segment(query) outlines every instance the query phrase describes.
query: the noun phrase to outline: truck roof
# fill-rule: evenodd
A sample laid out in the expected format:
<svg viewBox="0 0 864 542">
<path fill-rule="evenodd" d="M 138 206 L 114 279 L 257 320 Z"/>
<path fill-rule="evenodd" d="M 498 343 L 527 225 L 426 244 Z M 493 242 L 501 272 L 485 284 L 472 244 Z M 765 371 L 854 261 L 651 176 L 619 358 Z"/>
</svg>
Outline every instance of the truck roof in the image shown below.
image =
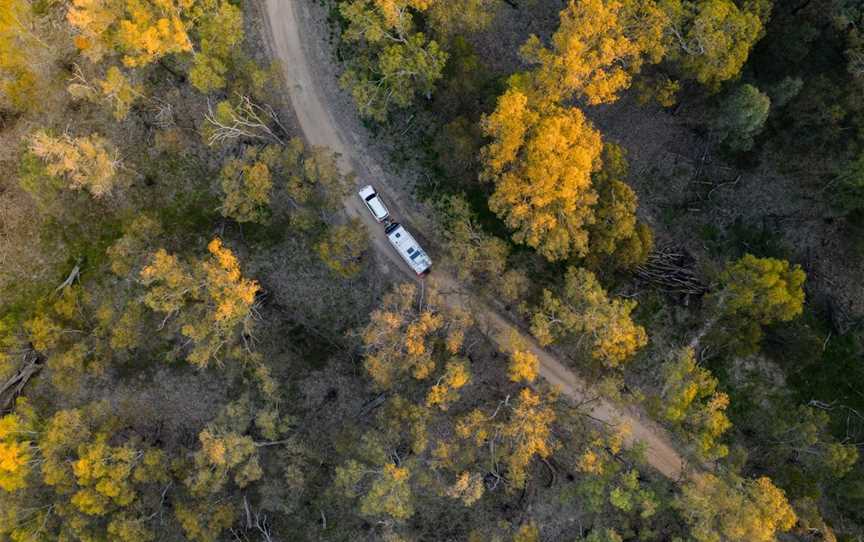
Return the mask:
<svg viewBox="0 0 864 542">
<path fill-rule="evenodd" d="M 408 231 L 400 223 L 391 223 L 385 230 L 389 240 L 406 263 L 418 274 L 422 274 L 430 269 L 432 263 L 431 259 Z"/>
<path fill-rule="evenodd" d="M 374 216 L 379 222 L 385 220 L 389 215 L 389 213 L 383 202 L 378 194 L 370 184 L 360 189 L 358 193 Z"/>
</svg>

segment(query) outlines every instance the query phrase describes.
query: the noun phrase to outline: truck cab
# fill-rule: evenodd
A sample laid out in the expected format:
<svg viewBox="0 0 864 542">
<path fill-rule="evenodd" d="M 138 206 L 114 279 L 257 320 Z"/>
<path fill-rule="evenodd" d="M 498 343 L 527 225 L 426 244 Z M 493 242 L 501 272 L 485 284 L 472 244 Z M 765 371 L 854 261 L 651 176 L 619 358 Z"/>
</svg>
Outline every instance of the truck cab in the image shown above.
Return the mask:
<svg viewBox="0 0 864 542">
<path fill-rule="evenodd" d="M 386 221 L 389 217 L 389 211 L 378 194 L 370 184 L 360 189 L 358 193 L 366 206 L 376 221 L 380 223 Z"/>
</svg>

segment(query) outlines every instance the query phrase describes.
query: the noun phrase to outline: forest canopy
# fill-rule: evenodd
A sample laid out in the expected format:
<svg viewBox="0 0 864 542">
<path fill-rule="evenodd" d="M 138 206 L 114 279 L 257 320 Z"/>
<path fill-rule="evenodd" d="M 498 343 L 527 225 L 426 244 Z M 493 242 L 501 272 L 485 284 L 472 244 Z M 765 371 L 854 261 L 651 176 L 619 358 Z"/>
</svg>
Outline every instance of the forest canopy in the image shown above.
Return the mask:
<svg viewBox="0 0 864 542">
<path fill-rule="evenodd" d="M 859 281 L 864 267 L 863 10 L 855 1 L 781 3 L 765 0 L 325 0 L 318 2 L 219 0 L 0 0 L 0 349 L 0 542 L 367 540 L 573 541 L 857 541 L 864 535 L 864 368 L 864 292 Z M 409 251 L 390 236 L 397 222 L 411 234 Z M 433 262 L 425 274 L 410 265 L 419 253 Z M 356 194 L 370 184 L 377 202 Z"/>
</svg>

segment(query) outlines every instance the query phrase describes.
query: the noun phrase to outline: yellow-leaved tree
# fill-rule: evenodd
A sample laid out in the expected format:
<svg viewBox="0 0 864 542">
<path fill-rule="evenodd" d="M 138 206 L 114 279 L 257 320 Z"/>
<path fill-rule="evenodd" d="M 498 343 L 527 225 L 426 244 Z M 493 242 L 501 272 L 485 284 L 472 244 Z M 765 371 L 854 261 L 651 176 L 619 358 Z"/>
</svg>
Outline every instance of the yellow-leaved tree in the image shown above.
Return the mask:
<svg viewBox="0 0 864 542">
<path fill-rule="evenodd" d="M 201 449 L 194 454 L 194 470 L 186 480 L 187 485 L 194 495 L 204 495 L 220 492 L 227 483 L 233 480 L 236 485 L 241 488 L 259 479 L 263 475 L 258 460 L 258 452 L 252 437 L 228 430 L 224 430 L 215 425 L 205 428 L 199 435 Z"/>
<path fill-rule="evenodd" d="M 454 483 L 445 490 L 445 495 L 453 499 L 457 499 L 462 502 L 465 506 L 470 506 L 477 502 L 483 495 L 485 491 L 485 487 L 483 477 L 479 472 L 471 473 L 467 471 L 462 471 L 456 478 Z"/>
<path fill-rule="evenodd" d="M 492 473 L 499 481 L 506 476 L 512 489 L 524 487 L 527 479 L 527 468 L 535 457 L 548 458 L 558 445 L 550 428 L 556 417 L 553 406 L 555 395 L 544 396 L 528 388 L 522 388 L 514 399 L 509 394 L 490 416 L 477 408 L 459 417 L 455 426 L 455 436 L 467 449 L 462 452 L 479 459 L 484 458 L 486 453 L 493 468 Z"/>
<path fill-rule="evenodd" d="M 523 272 L 507 268 L 507 262 L 510 252 L 510 246 L 506 241 L 485 231 L 466 199 L 461 196 L 450 196 L 442 206 L 442 224 L 446 225 L 443 234 L 445 241 L 444 248 L 450 257 L 447 263 L 460 281 L 472 282 L 476 286 L 508 303 L 519 299 L 528 288 L 528 279 Z"/>
<path fill-rule="evenodd" d="M 724 287 L 719 295 L 722 307 L 727 314 L 745 317 L 764 325 L 779 321 L 790 321 L 802 313 L 805 297 L 804 286 L 806 275 L 799 265 L 790 265 L 789 261 L 772 258 L 760 258 L 747 253 L 742 258 L 727 265 L 721 277 Z"/>
<path fill-rule="evenodd" d="M 240 222 L 265 222 L 269 216 L 269 208 L 273 183 L 271 169 L 279 157 L 279 148 L 274 144 L 262 148 L 256 147 L 248 147 L 241 158 L 232 158 L 225 162 L 220 173 L 220 179 L 224 195 L 221 211 L 224 216 L 228 216 Z"/>
<path fill-rule="evenodd" d="M 594 270 L 609 266 L 631 269 L 645 262 L 654 246 L 653 234 L 649 227 L 637 219 L 636 213 L 638 204 L 635 192 L 626 182 L 629 167 L 623 148 L 617 145 L 606 143 L 604 147 L 602 157 L 602 168 L 593 174 L 592 180 L 593 186 L 598 195 L 598 201 L 594 208 L 595 221 L 589 228 L 589 254 L 585 263 Z"/>
<path fill-rule="evenodd" d="M 527 383 L 533 382 L 537 378 L 539 370 L 539 360 L 535 354 L 531 351 L 528 341 L 523 338 L 514 331 L 510 331 L 504 341 L 506 354 L 507 352 L 510 359 L 508 367 L 508 376 L 511 381 L 516 382 L 523 381 Z"/>
<path fill-rule="evenodd" d="M 108 441 L 113 435 L 104 432 L 95 434 L 90 442 L 78 446 L 77 457 L 71 464 L 77 488 L 71 499 L 71 504 L 83 513 L 93 516 L 105 515 L 115 509 L 127 507 L 137 498 L 136 486 L 138 482 L 157 483 L 164 483 L 168 481 L 167 466 L 164 453 L 160 449 L 146 447 L 137 442 L 131 441 L 119 446 L 110 445 Z"/>
<path fill-rule="evenodd" d="M 142 96 L 142 90 L 140 85 L 134 84 L 117 66 L 112 66 L 107 71 L 105 77 L 97 82 L 100 91 L 104 99 L 113 105 L 114 111 L 114 116 L 118 121 L 125 119 L 136 99 Z"/>
<path fill-rule="evenodd" d="M 0 491 L 13 492 L 27 487 L 33 458 L 37 445 L 36 417 L 35 412 L 25 398 L 19 398 L 16 403 L 15 411 L 0 418 Z"/>
<path fill-rule="evenodd" d="M 329 226 L 315 246 L 316 252 L 327 267 L 340 277 L 349 278 L 356 276 L 362 269 L 362 258 L 369 246 L 369 236 L 367 230 L 359 219 L 352 219 L 347 224 Z"/>
<path fill-rule="evenodd" d="M 178 501 L 175 514 L 188 539 L 204 541 L 217 540 L 219 533 L 231 526 L 234 515 L 235 499 L 241 491 L 248 491 L 250 486 L 265 477 L 263 449 L 278 446 L 278 458 L 285 470 L 285 478 L 273 480 L 274 484 L 285 486 L 287 491 L 297 490 L 296 479 L 304 475 L 293 471 L 302 467 L 296 461 L 302 461 L 303 447 L 298 440 L 288 433 L 292 431 L 293 419 L 288 416 L 282 416 L 267 389 L 268 385 L 263 386 L 266 398 L 248 392 L 223 407 L 214 419 L 198 433 L 198 449 L 184 460 L 175 462 L 177 475 L 181 478 L 183 495 Z M 258 369 L 267 372 L 265 365 L 258 365 Z M 267 380 L 270 375 L 257 375 Z M 274 475 L 272 468 L 267 474 Z"/>
<path fill-rule="evenodd" d="M 453 358 L 446 363 L 444 372 L 430 389 L 427 394 L 426 401 L 427 406 L 436 406 L 443 410 L 447 410 L 450 404 L 459 398 L 458 391 L 470 382 L 471 376 L 468 361 L 463 358 Z"/>
<path fill-rule="evenodd" d="M 81 54 L 97 66 L 108 59 L 119 61 L 126 68 L 137 69 L 146 67 L 158 62 L 167 70 L 179 76 L 172 67 L 162 61 L 168 58 L 187 68 L 189 82 L 198 90 L 206 94 L 230 87 L 230 94 L 259 96 L 270 75 L 245 55 L 242 45 L 245 37 L 243 9 L 232 0 L 69 0 L 66 18 L 75 34 L 74 42 Z M 119 86 L 123 81 L 114 77 L 103 82 L 125 91 L 128 98 L 129 86 Z M 117 98 L 115 115 L 122 116 L 122 105 L 129 102 Z M 108 95 L 109 91 L 103 88 L 101 93 Z"/>
<path fill-rule="evenodd" d="M 177 324 L 181 333 L 192 341 L 193 347 L 187 356 L 188 361 L 200 367 L 206 366 L 212 361 L 220 362 L 225 357 L 240 357 L 240 351 L 236 349 L 239 341 L 251 333 L 253 304 L 260 287 L 256 281 L 244 278 L 241 273 L 239 262 L 231 250 L 223 246 L 220 239 L 215 238 L 208 245 L 209 257 L 186 264 L 177 257 L 161 249 L 154 253 L 149 264 L 140 271 L 140 279 L 148 289 L 143 302 L 151 309 L 165 314 L 166 323 L 175 313 L 179 315 Z"/>
<path fill-rule="evenodd" d="M 200 8 L 195 0 L 72 0 L 67 12 L 67 20 L 76 32 L 75 44 L 90 60 L 97 62 L 115 50 L 123 54 L 123 64 L 128 67 L 142 67 L 158 60 L 166 55 L 193 51 L 189 31 L 196 15 L 200 15 Z"/>
<path fill-rule="evenodd" d="M 453 0 L 439 1 L 427 2 L 431 5 L 427 11 L 430 26 L 441 39 L 445 42 L 454 37 L 485 29 L 490 25 L 502 3 L 495 0 Z"/>
<path fill-rule="evenodd" d="M 117 43 L 124 54 L 123 63 L 130 68 L 149 64 L 168 54 L 192 51 L 192 44 L 188 34 L 187 23 L 182 17 L 184 8 L 192 4 L 189 0 L 126 0 L 126 16 L 121 19 L 116 37 Z"/>
<path fill-rule="evenodd" d="M 643 327 L 633 322 L 630 315 L 637 303 L 631 300 L 610 299 L 594 274 L 585 269 L 572 267 L 567 270 L 564 287 L 559 295 L 544 289 L 542 303 L 532 311 L 531 330 L 542 346 L 577 335 L 585 334 L 591 340 L 590 355 L 611 369 L 628 360 L 634 353 L 647 344 L 647 334 Z"/>
<path fill-rule="evenodd" d="M 677 46 L 671 49 L 671 57 L 679 62 L 686 75 L 713 89 L 717 89 L 722 83 L 738 76 L 747 59 L 752 48 L 763 32 L 763 23 L 757 10 L 751 11 L 747 2 L 741 7 L 732 0 L 707 0 L 700 2 L 684 0 L 674 0 L 663 4 L 670 15 L 670 30 Z"/>
<path fill-rule="evenodd" d="M 718 540 L 727 540 L 731 542 L 773 542 L 777 533 L 788 531 L 795 525 L 797 518 L 783 491 L 775 486 L 769 478 L 745 479 L 732 475 L 726 479 L 707 473 L 694 475 L 683 487 L 681 495 L 675 501 L 674 505 L 690 525 L 690 534 L 698 542 L 714 542 Z"/>
<path fill-rule="evenodd" d="M 718 390 L 718 380 L 706 369 L 697 365 L 693 348 L 685 348 L 672 354 L 661 366 L 662 390 L 656 402 L 656 407 L 664 419 L 682 429 L 688 437 L 696 443 L 698 451 L 703 458 L 710 460 L 721 458 L 728 454 L 728 447 L 719 441 L 725 432 L 733 426 L 724 412 L 730 403 L 728 395 Z"/>
<path fill-rule="evenodd" d="M 462 349 L 465 333 L 472 322 L 469 313 L 459 310 L 444 310 L 435 291 L 427 291 L 420 297 L 414 284 L 401 284 L 385 295 L 381 306 L 372 313 L 370 322 L 362 332 L 363 343 L 366 350 L 364 366 L 378 388 L 389 389 L 402 380 L 409 376 L 416 380 L 429 380 L 443 364 L 444 373 L 430 391 L 427 402 L 443 407 L 454 399 L 452 394 L 465 385 L 470 377 L 466 362 L 458 356 Z"/>
<path fill-rule="evenodd" d="M 95 309 L 93 294 L 77 284 L 62 289 L 37 301 L 31 317 L 24 322 L 23 328 L 34 349 L 46 357 L 49 378 L 56 388 L 72 392 L 80 386 L 80 380 L 85 373 L 101 375 L 114 355 L 120 352 L 110 349 L 107 339 L 115 331 L 121 331 L 122 326 L 113 321 L 114 315 Z"/>
<path fill-rule="evenodd" d="M 389 461 L 378 469 L 371 469 L 354 460 L 350 460 L 344 465 L 337 467 L 334 484 L 344 496 L 351 498 L 359 497 L 359 511 L 364 517 L 383 517 L 399 520 L 409 519 L 414 513 L 413 495 L 410 484 L 412 472 L 406 465 L 398 466 Z"/>
<path fill-rule="evenodd" d="M 29 144 L 29 150 L 46 163 L 48 173 L 66 179 L 72 189 L 86 189 L 96 198 L 106 195 L 113 189 L 117 181 L 117 170 L 121 162 L 117 153 L 106 139 L 98 135 L 83 136 L 75 138 L 68 135 L 53 137 L 41 129 L 33 135 Z"/>
<path fill-rule="evenodd" d="M 657 512 L 660 502 L 650 484 L 643 482 L 639 472 L 631 462 L 622 460 L 624 442 L 630 433 L 630 428 L 626 423 L 613 428 L 603 428 L 598 430 L 585 427 L 576 435 L 578 452 L 574 467 L 582 474 L 578 478 L 576 490 L 581 497 L 580 502 L 587 512 L 595 517 L 606 517 L 619 514 L 637 515 L 644 519 L 650 518 Z M 622 541 L 614 536 L 607 538 L 602 536 L 594 539 L 598 541 Z"/>
<path fill-rule="evenodd" d="M 238 512 L 232 504 L 224 502 L 191 501 L 193 502 L 177 502 L 175 510 L 175 516 L 182 527 L 184 533 L 188 539 L 197 542 L 210 542 L 218 539 L 219 535 L 233 525 Z"/>
<path fill-rule="evenodd" d="M 277 209 L 282 213 L 278 218 L 288 217 L 293 227 L 304 230 L 317 228 L 342 206 L 342 200 L 348 194 L 350 178 L 340 172 L 335 154 L 322 147 L 306 148 L 300 139 L 294 138 L 286 142 L 246 146 L 239 156 L 228 158 L 223 164 L 219 178 L 223 193 L 221 213 L 239 222 L 267 223 Z M 243 116 L 260 112 L 252 102 L 244 99 L 239 110 L 226 101 L 219 103 L 213 116 L 208 118 L 215 124 L 207 130 L 221 130 L 230 125 L 241 126 L 252 118 L 243 120 Z M 255 138 L 245 127 L 240 130 L 244 137 Z"/>
<path fill-rule="evenodd" d="M 371 2 L 375 9 L 381 14 L 388 25 L 393 26 L 398 25 L 406 17 L 410 17 L 410 10 L 414 10 L 420 12 L 426 11 L 429 7 L 435 3 L 435 0 L 372 0 Z"/>
<path fill-rule="evenodd" d="M 104 0 L 71 0 L 67 13 L 67 20 L 76 32 L 75 45 L 84 55 L 92 61 L 97 62 L 110 52 L 113 46 L 112 40 L 108 34 L 119 18 L 122 7 L 121 3 Z"/>
<path fill-rule="evenodd" d="M 505 459 L 508 477 L 515 487 L 524 487 L 527 477 L 527 467 L 534 457 L 548 458 L 557 446 L 551 432 L 551 426 L 555 419 L 555 413 L 549 397 L 544 397 L 528 388 L 523 388 L 514 403 L 508 420 L 501 424 L 500 431 L 503 446 L 501 446 Z"/>
<path fill-rule="evenodd" d="M 233 65 L 239 51 L 239 46 L 244 39 L 243 16 L 241 8 L 225 0 L 222 0 L 215 9 L 211 9 L 201 17 L 197 25 L 197 31 L 201 42 L 200 50 L 194 55 L 194 64 L 189 73 L 190 81 L 201 92 L 208 93 L 225 87 L 228 74 Z"/>
<path fill-rule="evenodd" d="M 338 493 L 349 499 L 358 499 L 357 507 L 363 516 L 402 520 L 409 518 L 414 512 L 414 487 L 423 483 L 423 471 L 429 437 L 427 426 L 432 410 L 413 403 L 397 394 L 390 397 L 379 411 L 373 429 L 365 432 L 357 438 L 351 449 L 352 457 L 336 468 L 334 486 Z M 403 450 L 410 450 L 406 455 Z"/>
<path fill-rule="evenodd" d="M 53 62 L 46 62 L 41 58 L 44 54 L 54 52 L 36 32 L 34 21 L 36 19 L 31 3 L 25 0 L 0 0 L 0 105 L 20 111 L 38 108 L 39 87 L 46 84 L 44 73 L 39 73 L 44 66 L 51 66 Z"/>
<path fill-rule="evenodd" d="M 483 131 L 492 140 L 483 150 L 481 156 L 483 167 L 481 178 L 496 184 L 488 206 L 515 231 L 513 237 L 515 241 L 535 248 L 551 262 L 584 255 L 588 248 L 588 227 L 594 220 L 592 208 L 598 197 L 591 185 L 591 173 L 599 167 L 602 144 L 600 136 L 580 110 L 551 105 L 538 109 L 531 107 L 528 96 L 514 87 L 499 98 L 495 111 L 483 119 Z"/>
<path fill-rule="evenodd" d="M 404 108 L 410 105 L 418 93 L 430 97 L 436 82 L 442 77 L 447 55 L 435 40 L 430 39 L 422 32 L 417 31 L 414 18 L 417 14 L 426 10 L 432 2 L 428 0 L 345 0 L 339 3 L 339 12 L 347 23 L 342 34 L 343 42 L 351 44 L 352 54 L 347 60 L 347 68 L 340 79 L 340 84 L 350 91 L 361 115 L 383 122 L 394 107 Z"/>
<path fill-rule="evenodd" d="M 638 72 L 644 61 L 659 62 L 666 50 L 664 29 L 668 26 L 668 15 L 652 1 L 636 0 L 571 0 L 560 14 L 560 25 L 552 37 L 550 46 L 546 48 L 535 34 L 522 46 L 521 53 L 526 60 L 540 66 L 528 77 L 535 102 L 559 102 L 575 95 L 592 105 L 615 101 L 619 92 L 629 87 L 633 73 Z"/>
<path fill-rule="evenodd" d="M 773 258 L 760 258 L 746 253 L 742 258 L 728 263 L 720 276 L 721 288 L 710 296 L 716 305 L 716 316 L 703 329 L 694 341 L 695 342 L 710 330 L 743 355 L 757 349 L 762 337 L 762 327 L 777 322 L 789 322 L 802 313 L 806 296 L 804 289 L 806 274 L 799 265 L 790 265 L 789 261 Z M 717 329 L 710 329 L 718 323 Z"/>
<path fill-rule="evenodd" d="M 122 425 L 109 404 L 104 402 L 90 403 L 75 409 L 59 411 L 42 421 L 25 400 L 19 400 L 15 413 L 0 419 L 0 493 L 5 492 L 3 502 L 12 508 L 1 512 L 0 534 L 4 539 L 17 540 L 153 540 L 156 534 L 147 522 L 130 522 L 130 518 L 142 518 L 159 499 L 169 479 L 168 465 L 164 451 L 147 443 L 131 428 L 121 431 Z M 27 458 L 26 467 L 8 470 L 23 458 Z M 9 446 L 26 443 L 26 449 L 16 451 Z M 18 521 L 5 523 L 10 516 Z M 138 538 L 122 538 L 137 533 Z"/>
<path fill-rule="evenodd" d="M 93 103 L 110 105 L 113 109 L 114 118 L 119 122 L 126 118 L 136 100 L 143 97 L 143 86 L 133 81 L 132 74 L 128 74 L 116 66 L 110 66 L 103 77 L 92 82 L 88 78 L 81 66 L 76 64 L 74 68 L 74 76 L 66 89 L 73 98 L 86 100 Z"/>
</svg>

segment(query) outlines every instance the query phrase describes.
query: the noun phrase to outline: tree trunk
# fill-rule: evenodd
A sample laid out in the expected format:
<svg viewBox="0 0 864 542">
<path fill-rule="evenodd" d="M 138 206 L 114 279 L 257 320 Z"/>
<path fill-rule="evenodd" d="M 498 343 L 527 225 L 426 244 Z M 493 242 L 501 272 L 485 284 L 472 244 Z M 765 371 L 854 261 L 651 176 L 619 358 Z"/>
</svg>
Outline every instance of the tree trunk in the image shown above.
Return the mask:
<svg viewBox="0 0 864 542">
<path fill-rule="evenodd" d="M 42 357 L 35 350 L 30 350 L 24 354 L 24 360 L 22 365 L 16 373 L 0 387 L 0 414 L 8 413 L 12 410 L 15 400 L 20 394 L 30 378 L 40 371 L 42 367 Z"/>
</svg>

